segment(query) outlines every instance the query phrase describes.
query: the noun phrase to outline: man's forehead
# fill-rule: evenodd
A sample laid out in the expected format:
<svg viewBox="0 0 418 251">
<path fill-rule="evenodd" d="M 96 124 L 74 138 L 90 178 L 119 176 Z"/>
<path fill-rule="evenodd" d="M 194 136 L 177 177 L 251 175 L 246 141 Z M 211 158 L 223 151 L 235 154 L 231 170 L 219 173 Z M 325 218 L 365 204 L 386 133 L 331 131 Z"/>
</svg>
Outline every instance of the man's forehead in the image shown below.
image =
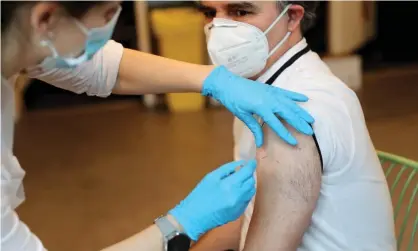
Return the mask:
<svg viewBox="0 0 418 251">
<path fill-rule="evenodd" d="M 242 1 L 238 0 L 224 1 L 212 1 L 202 0 L 204 1 L 199 1 L 199 4 L 204 7 L 217 8 L 229 8 L 233 7 L 238 8 L 236 7 L 243 8 L 247 8 L 245 9 L 252 8 L 257 8 L 260 3 L 260 1 Z"/>
</svg>

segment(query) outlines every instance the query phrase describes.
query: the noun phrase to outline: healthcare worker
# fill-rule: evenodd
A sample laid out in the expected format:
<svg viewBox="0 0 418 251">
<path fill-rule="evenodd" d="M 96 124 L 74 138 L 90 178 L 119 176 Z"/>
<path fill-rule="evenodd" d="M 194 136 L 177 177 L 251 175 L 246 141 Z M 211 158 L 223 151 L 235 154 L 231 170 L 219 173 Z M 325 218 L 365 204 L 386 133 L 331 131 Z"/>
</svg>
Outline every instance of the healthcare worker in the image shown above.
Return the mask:
<svg viewBox="0 0 418 251">
<path fill-rule="evenodd" d="M 253 82 L 234 75 L 223 67 L 201 66 L 184 63 L 121 48 L 117 43 L 109 41 L 121 10 L 120 2 L 7 2 L 1 1 L 1 10 L 2 83 L 1 92 L 1 218 L 1 251 L 45 250 L 41 242 L 18 217 L 14 210 L 24 200 L 22 180 L 25 173 L 13 153 L 14 109 L 14 86 L 6 80 L 25 69 L 32 76 L 36 76 L 62 88 L 99 96 L 106 96 L 112 93 L 133 94 L 194 91 L 215 98 L 228 108 L 233 114 L 245 122 L 255 135 L 257 147 L 262 145 L 262 131 L 252 114 L 260 115 L 286 142 L 295 145 L 296 141 L 285 129 L 274 114 L 278 115 L 304 134 L 313 134 L 309 123 L 313 123 L 313 118 L 293 102 L 308 100 L 305 96 Z M 255 182 L 253 176 L 256 164 L 254 160 L 247 162 L 232 162 L 224 165 L 207 175 L 185 199 L 165 215 L 157 219 L 153 225 L 136 235 L 107 249 L 111 251 L 146 250 L 188 250 L 191 241 L 197 241 L 201 235 L 211 229 L 237 219 L 242 213 L 255 192 Z"/>
</svg>

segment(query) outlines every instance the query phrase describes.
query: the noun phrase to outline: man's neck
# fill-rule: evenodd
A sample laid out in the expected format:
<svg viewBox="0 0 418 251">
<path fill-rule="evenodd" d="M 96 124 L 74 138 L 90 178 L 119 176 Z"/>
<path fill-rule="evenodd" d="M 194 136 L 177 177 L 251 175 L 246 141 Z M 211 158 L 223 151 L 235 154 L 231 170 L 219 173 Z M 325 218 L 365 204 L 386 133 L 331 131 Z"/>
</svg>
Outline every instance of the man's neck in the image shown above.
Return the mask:
<svg viewBox="0 0 418 251">
<path fill-rule="evenodd" d="M 258 74 L 255 76 L 250 78 L 251 80 L 255 80 L 259 78 L 261 76 L 278 60 L 290 49 L 301 41 L 303 38 L 302 34 L 299 32 L 293 32 L 278 50 L 272 55 L 270 57 L 267 61 L 267 63 L 263 70 Z"/>
</svg>

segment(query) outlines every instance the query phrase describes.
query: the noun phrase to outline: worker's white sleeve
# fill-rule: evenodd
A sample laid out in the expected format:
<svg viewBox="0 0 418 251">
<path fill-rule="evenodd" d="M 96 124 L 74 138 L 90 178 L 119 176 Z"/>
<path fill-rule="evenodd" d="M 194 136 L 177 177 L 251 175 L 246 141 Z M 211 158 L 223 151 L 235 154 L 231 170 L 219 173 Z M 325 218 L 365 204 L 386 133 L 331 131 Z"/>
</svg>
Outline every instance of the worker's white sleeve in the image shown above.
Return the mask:
<svg viewBox="0 0 418 251">
<path fill-rule="evenodd" d="M 77 93 L 86 93 L 87 95 L 105 97 L 110 96 L 118 78 L 119 67 L 122 57 L 124 48 L 120 43 L 110 40 L 103 48 L 96 53 L 92 59 L 72 69 L 60 69 L 44 70 L 39 67 L 27 68 L 29 77 L 36 78 L 60 88 Z"/>
<path fill-rule="evenodd" d="M 17 214 L 14 210 L 15 204 L 15 199 L 16 193 L 13 185 L 13 181 L 5 181 L 2 176 L 1 185 L 1 251 L 42 251 L 46 250 L 41 242 L 19 218 Z M 5 171 L 4 166 L 2 166 L 2 171 Z"/>
<path fill-rule="evenodd" d="M 9 206 L 5 207 L 4 208 L 2 204 L 1 221 L 1 251 L 44 251 L 46 250 L 41 242 L 19 218 L 15 211 Z"/>
</svg>

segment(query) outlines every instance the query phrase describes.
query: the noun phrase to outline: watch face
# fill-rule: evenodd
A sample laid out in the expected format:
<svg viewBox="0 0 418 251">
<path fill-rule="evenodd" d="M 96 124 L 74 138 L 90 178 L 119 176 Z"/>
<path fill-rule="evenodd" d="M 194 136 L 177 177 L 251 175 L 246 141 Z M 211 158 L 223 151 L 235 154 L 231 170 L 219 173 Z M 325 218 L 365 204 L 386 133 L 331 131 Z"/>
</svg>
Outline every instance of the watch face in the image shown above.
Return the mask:
<svg viewBox="0 0 418 251">
<path fill-rule="evenodd" d="M 191 241 L 189 237 L 187 235 L 180 233 L 169 241 L 168 240 L 167 250 L 170 251 L 188 251 L 190 248 Z"/>
</svg>

